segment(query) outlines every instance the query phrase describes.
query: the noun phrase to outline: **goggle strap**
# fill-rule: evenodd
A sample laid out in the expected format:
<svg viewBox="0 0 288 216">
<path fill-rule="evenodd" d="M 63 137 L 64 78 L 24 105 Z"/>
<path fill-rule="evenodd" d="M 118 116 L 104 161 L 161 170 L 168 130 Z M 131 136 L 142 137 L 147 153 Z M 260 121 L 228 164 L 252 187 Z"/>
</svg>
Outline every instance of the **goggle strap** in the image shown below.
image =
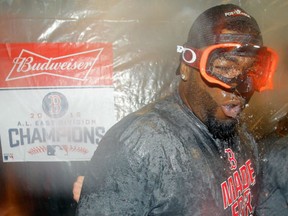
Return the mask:
<svg viewBox="0 0 288 216">
<path fill-rule="evenodd" d="M 218 34 L 214 36 L 214 42 L 215 44 L 224 43 L 229 43 L 234 42 L 242 44 L 255 44 L 259 45 L 262 44 L 262 40 L 259 38 L 255 38 L 255 36 L 247 34 Z"/>
<path fill-rule="evenodd" d="M 177 52 L 181 53 L 181 57 L 185 64 L 186 64 L 191 67 L 198 69 L 199 69 L 200 62 L 203 51 L 198 49 L 187 46 L 183 45 L 185 46 L 177 46 Z"/>
</svg>

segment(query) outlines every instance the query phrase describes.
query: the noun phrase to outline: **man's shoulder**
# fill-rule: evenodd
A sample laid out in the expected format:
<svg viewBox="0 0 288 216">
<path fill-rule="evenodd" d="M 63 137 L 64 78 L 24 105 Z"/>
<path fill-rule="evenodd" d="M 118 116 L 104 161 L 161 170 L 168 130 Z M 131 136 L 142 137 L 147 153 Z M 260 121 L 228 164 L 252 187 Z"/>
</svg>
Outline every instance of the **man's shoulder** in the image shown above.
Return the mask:
<svg viewBox="0 0 288 216">
<path fill-rule="evenodd" d="M 109 129 L 103 138 L 104 142 L 108 137 L 110 141 L 112 137 L 116 141 L 122 142 L 126 139 L 138 139 L 142 137 L 146 137 L 148 139 L 153 135 L 161 134 L 163 138 L 163 136 L 168 135 L 168 131 L 172 132 L 169 128 L 170 123 L 168 119 L 174 114 L 172 110 L 167 111 L 167 106 L 172 103 L 174 103 L 165 98 L 161 100 L 151 103 L 132 113 L 126 116 L 119 121 Z"/>
<path fill-rule="evenodd" d="M 156 131 L 163 129 L 163 125 L 169 125 L 168 120 L 171 116 L 175 115 L 177 108 L 176 104 L 172 96 L 169 96 L 164 98 L 146 105 L 138 110 L 126 116 L 114 125 L 111 129 L 114 133 L 117 131 L 122 131 L 123 133 L 131 131 L 139 130 L 143 131 L 147 130 Z"/>
</svg>

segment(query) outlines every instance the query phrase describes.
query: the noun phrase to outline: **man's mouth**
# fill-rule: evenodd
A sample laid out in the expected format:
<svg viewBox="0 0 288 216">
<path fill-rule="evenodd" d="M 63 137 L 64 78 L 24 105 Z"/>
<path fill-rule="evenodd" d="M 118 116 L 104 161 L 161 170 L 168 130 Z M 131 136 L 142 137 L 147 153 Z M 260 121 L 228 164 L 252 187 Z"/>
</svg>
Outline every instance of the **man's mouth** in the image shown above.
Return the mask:
<svg viewBox="0 0 288 216">
<path fill-rule="evenodd" d="M 221 106 L 222 110 L 226 116 L 233 118 L 234 118 L 238 117 L 242 110 L 242 106 L 240 102 L 236 103 L 232 103 L 226 104 Z"/>
</svg>

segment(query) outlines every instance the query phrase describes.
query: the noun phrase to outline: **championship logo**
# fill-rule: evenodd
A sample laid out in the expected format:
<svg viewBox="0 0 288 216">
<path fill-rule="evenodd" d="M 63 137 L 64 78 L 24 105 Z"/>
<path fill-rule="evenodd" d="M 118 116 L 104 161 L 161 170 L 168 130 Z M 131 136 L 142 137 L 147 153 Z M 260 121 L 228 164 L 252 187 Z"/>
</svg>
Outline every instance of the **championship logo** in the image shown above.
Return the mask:
<svg viewBox="0 0 288 216">
<path fill-rule="evenodd" d="M 111 43 L 74 43 L 66 42 L 64 43 L 10 43 L 0 44 L 0 65 L 1 69 L 0 78 L 0 99 L 6 103 L 0 114 L 2 124 L 0 130 L 1 137 L 2 157 L 4 162 L 33 161 L 69 161 L 90 160 L 100 141 L 108 129 L 115 123 L 114 108 L 113 65 L 113 51 Z"/>
<path fill-rule="evenodd" d="M 62 94 L 58 92 L 51 92 L 45 96 L 42 102 L 42 108 L 45 114 L 50 117 L 53 118 L 59 118 L 65 115 L 68 109 L 68 102 L 65 96 Z"/>
</svg>

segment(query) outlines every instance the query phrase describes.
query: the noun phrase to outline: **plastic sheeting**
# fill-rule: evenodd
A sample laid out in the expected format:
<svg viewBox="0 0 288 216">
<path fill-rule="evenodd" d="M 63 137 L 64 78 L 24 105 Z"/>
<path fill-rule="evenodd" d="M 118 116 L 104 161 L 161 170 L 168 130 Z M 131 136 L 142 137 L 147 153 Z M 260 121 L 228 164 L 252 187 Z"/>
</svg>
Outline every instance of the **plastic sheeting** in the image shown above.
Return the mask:
<svg viewBox="0 0 288 216">
<path fill-rule="evenodd" d="M 287 114 L 288 108 L 287 61 L 288 11 L 288 3 L 283 0 L 232 1 L 226 0 L 208 0 L 204 1 L 196 0 L 142 0 L 138 1 L 132 0 L 93 0 L 89 1 L 75 0 L 30 0 L 26 1 L 16 0 L 0 0 L 0 43 L 46 43 L 79 42 L 92 43 L 105 42 L 112 43 L 113 49 L 113 77 L 114 99 L 114 114 L 117 121 L 124 116 L 148 103 L 157 99 L 171 92 L 176 85 L 177 81 L 175 74 L 179 57 L 176 51 L 176 46 L 183 44 L 186 40 L 189 29 L 194 20 L 203 10 L 220 3 L 233 3 L 239 5 L 255 17 L 261 28 L 265 44 L 273 48 L 279 53 L 280 59 L 278 70 L 274 79 L 275 87 L 273 91 L 255 94 L 245 112 L 243 117 L 254 134 L 258 138 L 273 130 L 279 118 Z M 77 175 L 83 175 L 86 162 L 74 162 L 47 162 L 5 163 L 1 162 L 0 167 L 1 200 L 0 205 L 0 215 L 73 215 L 76 204 L 72 198 L 72 185 Z M 4 100 L 1 106 L 5 106 Z"/>
</svg>

